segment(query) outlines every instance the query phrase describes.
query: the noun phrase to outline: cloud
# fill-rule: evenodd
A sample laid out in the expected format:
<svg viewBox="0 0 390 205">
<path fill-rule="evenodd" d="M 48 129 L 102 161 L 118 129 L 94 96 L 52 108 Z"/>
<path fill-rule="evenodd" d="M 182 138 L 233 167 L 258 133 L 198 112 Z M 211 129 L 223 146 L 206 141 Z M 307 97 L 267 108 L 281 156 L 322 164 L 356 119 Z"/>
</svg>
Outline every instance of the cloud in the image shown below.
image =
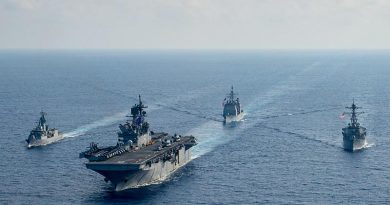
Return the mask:
<svg viewBox="0 0 390 205">
<path fill-rule="evenodd" d="M 43 2 L 44 1 L 36 0 L 3 0 L 0 4 L 0 6 L 7 9 L 16 10 L 32 10 L 37 8 L 41 6 Z"/>
<path fill-rule="evenodd" d="M 390 1 L 385 0 L 277 0 L 134 0 L 14 0 L 2 0 L 0 6 L 0 48 L 152 48 L 227 48 L 231 49 L 248 48 L 364 48 L 390 48 L 390 42 L 388 38 L 390 31 L 388 24 L 390 20 Z"/>
</svg>

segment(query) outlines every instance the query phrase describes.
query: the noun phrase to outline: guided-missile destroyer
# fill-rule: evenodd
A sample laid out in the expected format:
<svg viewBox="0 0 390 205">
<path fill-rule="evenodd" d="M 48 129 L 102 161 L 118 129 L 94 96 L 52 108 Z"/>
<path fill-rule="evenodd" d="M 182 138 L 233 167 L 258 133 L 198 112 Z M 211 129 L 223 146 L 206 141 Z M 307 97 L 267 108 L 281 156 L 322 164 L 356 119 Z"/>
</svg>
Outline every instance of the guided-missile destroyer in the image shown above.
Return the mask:
<svg viewBox="0 0 390 205">
<path fill-rule="evenodd" d="M 100 147 L 95 143 L 91 143 L 87 151 L 80 153 L 80 158 L 84 158 L 88 159 L 86 166 L 87 168 L 97 172 L 105 177 L 106 182 L 110 181 L 114 186 L 116 191 L 140 187 L 165 180 L 171 173 L 191 160 L 191 148 L 196 145 L 196 139 L 192 136 L 183 136 L 175 134 L 172 136 L 165 133 L 156 133 L 149 130 L 149 123 L 145 121 L 146 113 L 144 109 L 148 107 L 143 104 L 139 95 L 139 103 L 134 105 L 131 109 L 131 120 L 119 125 L 118 140 L 116 146 Z"/>
<path fill-rule="evenodd" d="M 63 135 L 61 133 L 60 134 L 56 128 L 49 129 L 49 127 L 46 123 L 46 121 L 45 117 L 46 113 L 42 112 L 41 111 L 41 116 L 36 127 L 30 132 L 30 134 L 26 140 L 28 148 L 45 145 L 55 142 L 59 140 L 63 139 Z"/>
<path fill-rule="evenodd" d="M 358 109 L 362 107 L 357 107 L 353 101 L 352 105 L 351 107 L 347 107 L 345 108 L 353 110 L 347 114 L 351 114 L 351 121 L 348 125 L 348 126 L 342 129 L 343 139 L 343 146 L 344 150 L 354 152 L 352 151 L 358 150 L 362 148 L 366 145 L 366 128 L 362 127 L 357 121 L 357 115 L 363 112 L 356 112 L 357 108 Z"/>
<path fill-rule="evenodd" d="M 228 93 L 226 98 L 224 99 L 223 106 L 223 114 L 224 122 L 226 123 L 235 121 L 239 121 L 242 119 L 243 115 L 243 110 L 241 109 L 241 105 L 239 99 L 240 98 L 236 98 L 237 94 L 233 92 L 233 87 L 232 85 L 230 93 Z"/>
</svg>

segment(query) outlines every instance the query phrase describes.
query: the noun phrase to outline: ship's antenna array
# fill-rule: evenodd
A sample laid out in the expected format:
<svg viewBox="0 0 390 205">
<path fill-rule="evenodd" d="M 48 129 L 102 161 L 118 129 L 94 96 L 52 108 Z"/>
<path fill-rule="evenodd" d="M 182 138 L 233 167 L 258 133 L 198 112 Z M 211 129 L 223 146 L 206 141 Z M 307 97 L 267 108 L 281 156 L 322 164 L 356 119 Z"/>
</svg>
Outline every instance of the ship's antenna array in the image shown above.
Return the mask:
<svg viewBox="0 0 390 205">
<path fill-rule="evenodd" d="M 358 126 L 358 122 L 357 115 L 363 114 L 365 112 L 358 112 L 355 110 L 360 109 L 363 107 L 359 107 L 355 105 L 354 100 L 353 98 L 353 102 L 351 107 L 347 107 L 345 108 L 350 109 L 353 111 L 351 112 L 347 112 L 347 114 L 351 114 L 351 125 L 354 126 Z"/>
</svg>

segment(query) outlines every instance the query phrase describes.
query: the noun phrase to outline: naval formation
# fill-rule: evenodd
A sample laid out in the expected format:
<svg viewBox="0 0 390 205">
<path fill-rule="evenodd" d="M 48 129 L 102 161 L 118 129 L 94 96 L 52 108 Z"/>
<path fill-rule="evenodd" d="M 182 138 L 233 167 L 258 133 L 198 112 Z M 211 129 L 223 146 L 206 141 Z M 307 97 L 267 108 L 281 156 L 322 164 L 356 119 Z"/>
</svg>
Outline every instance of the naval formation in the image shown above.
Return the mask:
<svg viewBox="0 0 390 205">
<path fill-rule="evenodd" d="M 117 141 L 116 145 L 99 147 L 97 143 L 91 142 L 86 151 L 80 153 L 78 157 L 87 159 L 86 167 L 104 176 L 104 180 L 111 183 L 116 191 L 120 191 L 145 186 L 162 181 L 179 168 L 188 163 L 191 159 L 191 148 L 197 144 L 195 136 L 183 136 L 179 134 L 172 134 L 151 131 L 149 123 L 146 120 L 147 115 L 146 110 L 147 106 L 142 101 L 139 95 L 138 102 L 131 109 L 131 114 L 128 119 L 124 123 L 119 125 L 119 130 L 117 133 Z M 351 107 L 345 107 L 352 112 L 344 112 L 343 116 L 349 113 L 351 122 L 344 128 L 342 128 L 343 144 L 344 150 L 352 152 L 363 148 L 367 145 L 366 138 L 366 128 L 359 124 L 357 116 L 363 112 L 356 112 L 362 107 L 357 107 L 354 100 Z M 28 148 L 46 145 L 63 139 L 63 135 L 55 128 L 50 129 L 46 122 L 46 113 L 41 112 L 39 120 L 35 128 L 31 130 L 30 134 L 26 140 Z M 239 99 L 234 91 L 232 86 L 230 91 L 223 101 L 223 123 L 231 123 L 243 120 L 244 112 Z"/>
</svg>

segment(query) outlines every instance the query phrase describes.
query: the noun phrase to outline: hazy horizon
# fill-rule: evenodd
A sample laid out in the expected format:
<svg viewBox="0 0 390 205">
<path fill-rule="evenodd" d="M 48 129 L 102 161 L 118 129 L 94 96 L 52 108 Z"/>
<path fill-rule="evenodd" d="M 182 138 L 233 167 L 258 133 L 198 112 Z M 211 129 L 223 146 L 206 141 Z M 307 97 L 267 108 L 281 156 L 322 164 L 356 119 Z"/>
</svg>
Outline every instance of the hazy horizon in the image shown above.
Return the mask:
<svg viewBox="0 0 390 205">
<path fill-rule="evenodd" d="M 388 23 L 390 19 L 390 1 L 384 0 L 322 0 L 318 1 L 300 0 L 293 1 L 281 0 L 247 0 L 243 1 L 225 0 L 145 0 L 141 1 L 133 0 L 115 0 L 111 1 L 95 0 L 78 1 L 74 0 L 2 0 L 0 4 L 0 50 L 17 49 L 68 50 L 87 50 L 91 49 L 108 50 L 386 50 L 390 49 L 390 27 Z"/>
</svg>

